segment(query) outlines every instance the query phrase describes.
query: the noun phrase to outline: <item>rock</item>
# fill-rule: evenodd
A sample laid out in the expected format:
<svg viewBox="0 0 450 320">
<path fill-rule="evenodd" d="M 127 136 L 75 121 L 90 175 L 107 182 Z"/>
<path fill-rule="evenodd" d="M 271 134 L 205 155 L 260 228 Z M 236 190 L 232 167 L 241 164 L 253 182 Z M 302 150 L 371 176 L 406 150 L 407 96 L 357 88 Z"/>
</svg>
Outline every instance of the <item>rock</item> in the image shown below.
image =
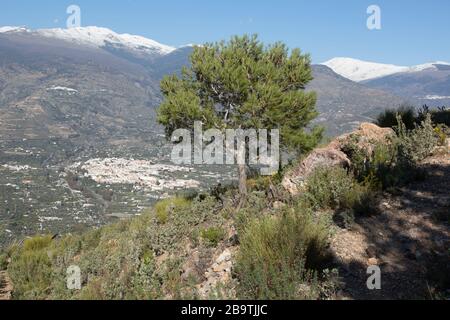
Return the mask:
<svg viewBox="0 0 450 320">
<path fill-rule="evenodd" d="M 376 144 L 388 142 L 388 137 L 395 134 L 391 128 L 382 128 L 370 123 L 361 123 L 359 129 L 349 134 L 342 135 L 334 140 L 326 147 L 313 150 L 301 163 L 285 176 L 282 182 L 282 186 L 292 195 L 296 195 L 300 193 L 309 175 L 320 166 L 350 168 L 351 162 L 347 155 L 342 151 L 345 145 L 349 142 L 352 137 L 357 136 L 358 138 L 357 146 L 362 149 L 366 150 L 367 155 L 372 153 Z"/>
<path fill-rule="evenodd" d="M 213 271 L 217 273 L 222 272 L 229 272 L 229 271 L 231 268 L 231 264 L 228 262 L 222 262 L 221 264 L 217 264 L 217 263 L 213 265 Z"/>
<path fill-rule="evenodd" d="M 349 140 L 352 136 L 358 136 L 358 141 L 357 146 L 362 149 L 366 150 L 368 154 L 372 153 L 375 145 L 381 143 L 386 143 L 390 136 L 392 136 L 396 133 L 390 128 L 382 128 L 374 124 L 370 123 L 362 123 L 358 129 L 352 133 L 343 135 L 337 138 L 331 142 L 329 146 L 341 150 L 345 144 L 347 144 Z"/>
<path fill-rule="evenodd" d="M 212 271 L 215 272 L 219 272 L 223 270 L 219 267 L 219 264 L 215 263 L 214 263 L 212 267 Z"/>
<path fill-rule="evenodd" d="M 226 249 L 227 250 L 223 251 L 221 255 L 216 259 L 216 263 L 219 264 L 224 263 L 222 262 L 227 262 L 231 260 L 231 254 L 230 250 Z"/>
</svg>

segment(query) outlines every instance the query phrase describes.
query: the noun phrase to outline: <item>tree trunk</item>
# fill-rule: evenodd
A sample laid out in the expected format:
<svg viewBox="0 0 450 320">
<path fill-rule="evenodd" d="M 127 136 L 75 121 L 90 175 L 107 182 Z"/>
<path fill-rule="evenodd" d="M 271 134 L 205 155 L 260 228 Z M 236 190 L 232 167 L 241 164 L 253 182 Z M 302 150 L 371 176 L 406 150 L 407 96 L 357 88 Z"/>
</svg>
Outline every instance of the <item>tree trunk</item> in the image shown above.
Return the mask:
<svg viewBox="0 0 450 320">
<path fill-rule="evenodd" d="M 247 179 L 246 164 L 240 164 L 238 165 L 239 181 L 239 190 L 241 201 L 241 202 L 246 199 L 247 193 Z"/>
</svg>

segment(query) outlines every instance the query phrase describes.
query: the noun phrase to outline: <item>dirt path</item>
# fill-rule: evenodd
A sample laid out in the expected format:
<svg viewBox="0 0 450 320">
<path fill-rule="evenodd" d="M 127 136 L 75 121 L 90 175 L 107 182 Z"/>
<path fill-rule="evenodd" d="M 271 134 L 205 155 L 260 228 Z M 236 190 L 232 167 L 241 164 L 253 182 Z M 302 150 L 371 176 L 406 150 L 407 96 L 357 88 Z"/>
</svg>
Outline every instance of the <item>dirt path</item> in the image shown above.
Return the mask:
<svg viewBox="0 0 450 320">
<path fill-rule="evenodd" d="M 0 271 L 0 300 L 9 300 L 11 299 L 11 295 L 13 288 L 12 284 L 6 272 L 4 271 Z"/>
<path fill-rule="evenodd" d="M 378 203 L 379 214 L 359 219 L 352 230 L 339 230 L 332 240 L 331 248 L 338 266 L 344 285 L 339 298 L 348 299 L 424 299 L 444 298 L 450 295 L 450 155 L 442 155 L 428 159 L 423 165 L 429 175 L 424 181 L 416 182 L 401 189 L 394 195 L 385 193 Z M 368 278 L 367 269 L 369 265 L 378 265 L 381 270 L 381 290 L 368 290 L 366 283 Z"/>
</svg>

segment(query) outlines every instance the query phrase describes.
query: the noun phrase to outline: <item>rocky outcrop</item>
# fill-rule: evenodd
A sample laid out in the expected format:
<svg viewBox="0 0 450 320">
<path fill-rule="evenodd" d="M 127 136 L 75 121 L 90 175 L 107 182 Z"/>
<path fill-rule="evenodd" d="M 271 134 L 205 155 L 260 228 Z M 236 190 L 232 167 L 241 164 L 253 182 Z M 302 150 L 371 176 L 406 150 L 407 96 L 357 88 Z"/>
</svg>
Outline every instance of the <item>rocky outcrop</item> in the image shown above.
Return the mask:
<svg viewBox="0 0 450 320">
<path fill-rule="evenodd" d="M 357 137 L 357 146 L 361 149 L 365 150 L 368 154 L 372 153 L 375 146 L 380 143 L 384 143 L 388 142 L 389 136 L 394 135 L 394 131 L 390 128 L 382 128 L 374 124 L 370 123 L 362 123 L 359 128 L 355 131 L 348 134 L 341 135 L 331 142 L 328 147 L 336 149 L 342 150 L 345 145 L 350 141 L 352 137 Z"/>
<path fill-rule="evenodd" d="M 345 146 L 349 143 L 355 141 L 357 147 L 364 150 L 367 154 L 371 154 L 378 143 L 387 143 L 390 136 L 394 134 L 393 130 L 389 128 L 382 128 L 370 123 L 363 123 L 357 130 L 351 133 L 340 136 L 335 139 L 326 147 L 313 150 L 300 164 L 292 169 L 284 178 L 282 182 L 283 187 L 292 195 L 296 195 L 300 193 L 307 179 L 312 172 L 319 167 L 337 167 L 348 168 L 352 165 L 349 157 L 343 151 Z"/>
</svg>

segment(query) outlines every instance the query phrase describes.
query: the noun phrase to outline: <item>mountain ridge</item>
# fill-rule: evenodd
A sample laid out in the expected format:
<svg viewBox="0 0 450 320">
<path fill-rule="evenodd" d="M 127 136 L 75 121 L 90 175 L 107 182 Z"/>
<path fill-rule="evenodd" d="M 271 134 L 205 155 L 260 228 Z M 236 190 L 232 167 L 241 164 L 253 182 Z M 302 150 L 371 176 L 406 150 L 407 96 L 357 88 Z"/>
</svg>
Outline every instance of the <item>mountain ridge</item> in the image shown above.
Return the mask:
<svg viewBox="0 0 450 320">
<path fill-rule="evenodd" d="M 27 33 L 49 38 L 57 39 L 72 43 L 83 45 L 87 45 L 101 48 L 110 45 L 119 45 L 137 51 L 146 51 L 150 53 L 162 55 L 168 54 L 177 49 L 174 47 L 168 46 L 151 39 L 142 36 L 127 34 L 129 33 L 119 34 L 107 28 L 93 26 L 72 28 L 66 29 L 62 28 L 42 29 L 31 30 L 24 27 L 5 26 L 0 28 L 0 33 Z"/>
<path fill-rule="evenodd" d="M 0 129 L 0 137 L 17 136 L 18 131 L 26 135 L 22 138 L 30 138 L 39 132 L 39 136 L 62 132 L 67 136 L 73 136 L 82 133 L 90 137 L 109 137 L 119 132 L 127 133 L 130 126 L 144 129 L 145 118 L 151 121 L 153 127 L 158 128 L 154 120 L 155 110 L 161 99 L 158 86 L 163 76 L 180 72 L 182 67 L 189 65 L 189 58 L 194 46 L 184 46 L 163 54 L 135 50 L 116 45 L 94 46 L 47 37 L 31 32 L 22 27 L 16 30 L 8 26 L 7 32 L 0 33 L 0 75 L 5 75 L 0 82 L 0 102 L 3 106 L 0 110 L 3 119 L 0 123 L 10 124 L 8 119 L 19 119 L 17 104 L 28 114 L 42 118 L 16 123 L 16 129 Z M 333 136 L 351 130 L 361 121 L 369 121 L 374 119 L 377 113 L 384 109 L 398 106 L 404 100 L 379 90 L 372 89 L 341 76 L 326 66 L 313 65 L 314 80 L 306 88 L 318 92 L 317 110 L 321 113 L 316 122 L 328 128 L 328 135 Z M 59 90 L 44 90 L 56 87 L 71 88 L 79 92 Z M 72 105 L 70 117 L 64 116 L 67 111 L 66 103 Z M 95 134 L 91 134 L 93 129 L 109 128 Z M 105 119 L 118 126 L 115 131 L 112 125 L 105 123 Z M 24 97 L 18 96 L 14 92 L 23 92 Z M 30 110 L 44 110 L 38 114 Z M 16 80 L 9 77 L 16 73 Z M 99 29 L 87 29 L 93 32 Z M 132 112 L 121 112 L 127 109 Z"/>
<path fill-rule="evenodd" d="M 404 73 L 418 72 L 430 69 L 437 70 L 439 65 L 450 66 L 450 63 L 442 61 L 429 62 L 427 63 L 411 66 L 399 66 L 391 64 L 378 63 L 345 57 L 337 57 L 320 64 L 330 67 L 335 72 L 346 78 L 356 82 L 360 82 L 372 80 L 395 74 Z"/>
</svg>

